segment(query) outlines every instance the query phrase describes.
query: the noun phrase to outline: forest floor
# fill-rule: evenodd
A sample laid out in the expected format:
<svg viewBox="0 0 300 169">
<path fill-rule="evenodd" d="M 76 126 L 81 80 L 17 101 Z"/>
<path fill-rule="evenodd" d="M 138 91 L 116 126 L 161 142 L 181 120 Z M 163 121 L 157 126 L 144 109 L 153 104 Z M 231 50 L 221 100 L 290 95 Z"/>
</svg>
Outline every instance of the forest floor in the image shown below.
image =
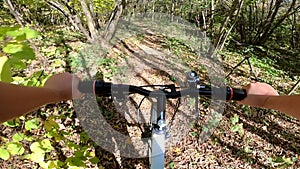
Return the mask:
<svg viewBox="0 0 300 169">
<path fill-rule="evenodd" d="M 186 122 L 193 124 L 181 139 L 169 147 L 166 152 L 165 168 L 180 168 L 185 169 L 208 168 L 255 168 L 259 169 L 266 168 L 300 168 L 300 121 L 277 111 L 253 108 L 237 104 L 236 102 L 226 102 L 220 119 L 216 119 L 216 125 L 207 139 L 203 142 L 203 124 L 207 124 L 207 117 L 212 113 L 214 108 L 206 105 L 200 105 L 200 119 Z M 166 39 L 162 36 L 147 35 L 136 39 L 131 39 L 116 47 L 109 53 L 105 59 L 100 61 L 101 67 L 96 71 L 100 72 L 100 77 L 107 81 L 114 81 L 114 75 L 123 71 L 116 68 L 120 63 L 122 67 L 130 65 L 133 71 L 129 71 L 127 82 L 136 85 L 159 84 L 168 84 L 180 79 L 176 64 L 182 61 L 186 63 L 188 68 L 200 73 L 201 82 L 209 84 L 209 65 L 204 59 L 199 62 L 198 57 L 185 46 L 172 39 Z M 44 138 L 49 138 L 54 149 L 46 153 L 44 161 L 64 161 L 76 156 L 76 152 L 82 147 L 93 153 L 100 161 L 86 163 L 84 168 L 104 168 L 113 169 L 122 168 L 126 169 L 135 168 L 149 168 L 148 158 L 128 158 L 105 150 L 100 146 L 96 145 L 92 139 L 88 139 L 82 142 L 83 132 L 81 124 L 82 116 L 77 114 L 73 102 L 63 102 L 43 107 L 30 114 L 26 118 L 39 118 L 38 128 L 27 131 L 24 127 L 25 123 L 22 119 L 17 122 L 21 124 L 15 127 L 4 125 L 0 126 L 1 144 L 13 139 L 14 133 L 23 132 L 37 140 Z M 280 89 L 281 94 L 286 93 L 295 83 L 283 71 L 279 70 L 263 58 L 250 58 L 252 66 L 258 77 Z M 132 136 L 142 134 L 138 131 L 138 126 L 131 125 L 138 118 L 135 112 L 130 114 L 131 122 L 119 112 L 116 104 L 111 104 L 110 100 L 101 98 L 99 102 L 103 116 L 108 120 L 110 125 L 121 133 Z M 246 62 L 232 73 L 226 80 L 228 85 L 239 88 L 247 84 L 254 78 Z M 0 160 L 0 168 L 41 168 L 41 164 L 33 160 L 29 160 L 24 156 L 13 155 L 9 160 Z M 245 56 L 231 52 L 224 52 L 222 62 L 224 71 L 227 75 L 237 63 L 242 60 Z M 50 116 L 59 126 L 56 132 L 61 132 L 64 138 L 57 139 L 58 136 L 48 137 L 45 124 Z M 25 155 L 32 152 L 30 140 L 26 140 L 21 142 L 25 150 Z M 168 66 L 164 67 L 163 62 L 173 64 L 167 71 Z M 134 95 L 131 99 L 138 99 L 133 103 L 139 103 L 140 98 Z M 150 104 L 146 102 L 142 105 L 146 107 Z M 76 163 L 72 160 L 68 166 Z M 72 146 L 70 142 L 81 147 Z M 158 59 L 159 55 L 167 56 Z M 66 168 L 67 164 L 58 168 Z M 176 102 L 169 102 L 170 106 Z M 172 112 L 173 108 L 167 108 Z M 181 122 L 177 121 L 177 127 Z M 81 164 L 77 163 L 78 169 Z M 148 110 L 144 107 L 143 111 Z M 142 58 L 136 56 L 143 56 Z"/>
</svg>

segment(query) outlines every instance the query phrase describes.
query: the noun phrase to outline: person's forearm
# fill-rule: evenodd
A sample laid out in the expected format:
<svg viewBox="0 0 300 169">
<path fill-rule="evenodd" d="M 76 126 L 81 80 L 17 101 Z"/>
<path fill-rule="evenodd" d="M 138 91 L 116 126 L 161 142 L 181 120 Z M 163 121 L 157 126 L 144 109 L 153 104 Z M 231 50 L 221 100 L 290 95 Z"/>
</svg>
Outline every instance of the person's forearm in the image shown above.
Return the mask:
<svg viewBox="0 0 300 169">
<path fill-rule="evenodd" d="M 46 88 L 28 87 L 4 83 L 0 83 L 0 96 L 1 94 L 0 101 L 0 121 L 1 123 L 13 118 L 15 118 L 25 114 L 43 105 L 56 102 L 60 100 L 59 92 L 56 91 L 51 89 Z"/>
<path fill-rule="evenodd" d="M 278 110 L 294 117 L 298 119 L 300 119 L 300 112 L 299 108 L 300 102 L 300 95 L 295 95 L 291 96 L 269 96 L 264 105 L 265 108 Z"/>
</svg>

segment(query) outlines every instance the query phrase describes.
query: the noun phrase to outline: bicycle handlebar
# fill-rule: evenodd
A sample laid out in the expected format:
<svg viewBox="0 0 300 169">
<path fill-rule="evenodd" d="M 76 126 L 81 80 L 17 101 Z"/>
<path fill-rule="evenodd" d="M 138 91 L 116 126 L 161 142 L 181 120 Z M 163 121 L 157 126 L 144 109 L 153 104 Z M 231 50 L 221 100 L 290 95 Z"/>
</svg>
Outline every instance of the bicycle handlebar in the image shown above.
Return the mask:
<svg viewBox="0 0 300 169">
<path fill-rule="evenodd" d="M 161 85 L 170 87 L 171 91 L 163 91 L 167 99 L 168 98 L 178 98 L 184 96 L 198 96 L 198 95 L 210 98 L 214 94 L 218 96 L 219 93 L 222 97 L 222 95 L 226 94 L 226 99 L 227 101 L 234 100 L 239 101 L 244 99 L 247 95 L 247 93 L 245 89 L 238 89 L 229 87 L 225 87 L 213 88 L 209 86 L 205 85 L 200 85 L 199 84 L 197 88 L 190 88 L 177 91 L 176 90 L 174 85 Z M 149 96 L 152 91 L 147 90 L 140 86 L 127 85 L 123 84 L 115 84 L 102 81 L 84 81 L 79 83 L 79 90 L 83 93 L 94 93 L 94 95 L 108 97 L 114 95 L 120 94 L 120 93 L 124 95 L 128 94 L 132 94 L 136 93 L 145 96 Z"/>
</svg>

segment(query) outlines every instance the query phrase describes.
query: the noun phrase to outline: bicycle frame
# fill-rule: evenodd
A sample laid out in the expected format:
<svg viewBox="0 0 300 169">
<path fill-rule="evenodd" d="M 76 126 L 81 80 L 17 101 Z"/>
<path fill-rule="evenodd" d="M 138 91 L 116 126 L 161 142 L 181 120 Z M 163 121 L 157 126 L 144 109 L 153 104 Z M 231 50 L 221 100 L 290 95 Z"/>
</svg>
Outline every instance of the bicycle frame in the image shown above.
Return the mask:
<svg viewBox="0 0 300 169">
<path fill-rule="evenodd" d="M 154 98 L 151 102 L 151 129 L 152 131 L 150 140 L 149 158 L 150 168 L 153 169 L 163 169 L 164 167 L 164 161 L 165 145 L 165 141 L 167 129 L 166 118 L 165 120 L 166 103 L 166 99 L 165 94 L 161 91 L 155 91 L 150 94 L 151 97 Z"/>
</svg>

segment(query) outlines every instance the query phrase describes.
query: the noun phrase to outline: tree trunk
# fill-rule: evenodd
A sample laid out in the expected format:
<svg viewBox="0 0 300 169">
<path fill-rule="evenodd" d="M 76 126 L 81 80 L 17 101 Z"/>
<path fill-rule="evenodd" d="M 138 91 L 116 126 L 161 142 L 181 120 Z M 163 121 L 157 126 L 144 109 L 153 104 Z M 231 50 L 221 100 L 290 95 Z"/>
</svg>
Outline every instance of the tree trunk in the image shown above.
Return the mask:
<svg viewBox="0 0 300 169">
<path fill-rule="evenodd" d="M 214 0 L 211 0 L 210 9 L 210 19 L 209 23 L 210 27 L 210 33 L 211 31 L 210 36 L 210 37 L 214 37 L 215 36 L 214 33 L 215 32 L 214 29 L 214 17 L 215 9 Z"/>
<path fill-rule="evenodd" d="M 10 0 L 4 0 L 4 1 L 7 5 L 11 14 L 13 15 L 19 24 L 23 27 L 24 25 L 23 21 L 24 21 L 21 15 L 14 7 Z"/>
<path fill-rule="evenodd" d="M 275 22 L 275 17 L 276 13 L 274 16 L 272 16 L 270 24 L 267 27 L 261 36 L 255 42 L 255 44 L 264 44 L 270 36 L 275 30 L 277 28 L 282 24 L 284 20 L 290 16 L 292 13 L 293 15 L 292 8 L 293 10 L 296 2 L 296 0 L 293 0 L 291 5 L 287 11 L 281 18 L 276 21 Z M 294 13 L 295 12 L 298 10 L 299 6 L 295 9 Z M 278 10 L 276 6 L 276 12 L 277 14 L 279 8 L 278 6 Z M 273 23 L 275 24 L 272 24 Z"/>
<path fill-rule="evenodd" d="M 112 39 L 117 27 L 118 22 L 126 5 L 126 0 L 118 0 L 116 3 L 113 13 L 112 13 L 109 21 L 105 30 L 104 35 L 104 39 L 108 41 L 110 41 Z"/>
<path fill-rule="evenodd" d="M 217 39 L 214 44 L 215 48 L 219 50 L 223 45 L 227 39 L 228 36 L 236 22 L 240 12 L 243 5 L 244 0 L 235 0 L 233 3 L 228 15 L 227 16 L 224 21 L 218 35 Z M 228 23 L 230 19 L 232 19 L 234 20 L 230 29 L 226 32 L 226 28 Z"/>
<path fill-rule="evenodd" d="M 219 50 L 221 51 L 223 48 L 228 37 L 235 25 L 239 17 L 239 14 L 243 6 L 244 0 L 241 0 L 239 6 L 239 7 L 236 14 L 234 18 L 234 20 L 230 28 L 226 33 L 224 36 L 224 38 L 221 43 L 218 49 Z"/>
<path fill-rule="evenodd" d="M 98 39 L 98 31 L 96 27 L 96 24 L 89 7 L 88 6 L 85 0 L 80 0 L 80 2 L 81 6 L 86 18 L 87 22 L 88 30 L 89 28 L 90 38 L 91 38 L 90 41 L 93 42 Z"/>
<path fill-rule="evenodd" d="M 291 41 L 291 45 L 294 50 L 296 48 L 295 41 L 295 37 L 296 27 L 295 29 L 297 20 L 296 17 L 296 13 L 294 13 L 292 17 L 292 22 L 291 35 L 292 33 L 291 37 L 292 37 Z"/>
<path fill-rule="evenodd" d="M 67 6 L 66 6 L 69 11 L 66 11 L 63 7 L 63 5 L 56 2 L 51 1 L 47 0 L 46 0 L 46 4 L 47 3 L 53 8 L 59 11 L 70 21 L 71 25 L 75 27 L 75 29 L 79 30 L 80 31 L 84 34 L 87 39 L 88 42 L 92 42 L 93 41 L 91 35 L 90 37 L 90 33 L 88 31 L 83 25 L 80 18 L 77 16 L 76 12 L 72 11 L 71 7 Z"/>
</svg>

